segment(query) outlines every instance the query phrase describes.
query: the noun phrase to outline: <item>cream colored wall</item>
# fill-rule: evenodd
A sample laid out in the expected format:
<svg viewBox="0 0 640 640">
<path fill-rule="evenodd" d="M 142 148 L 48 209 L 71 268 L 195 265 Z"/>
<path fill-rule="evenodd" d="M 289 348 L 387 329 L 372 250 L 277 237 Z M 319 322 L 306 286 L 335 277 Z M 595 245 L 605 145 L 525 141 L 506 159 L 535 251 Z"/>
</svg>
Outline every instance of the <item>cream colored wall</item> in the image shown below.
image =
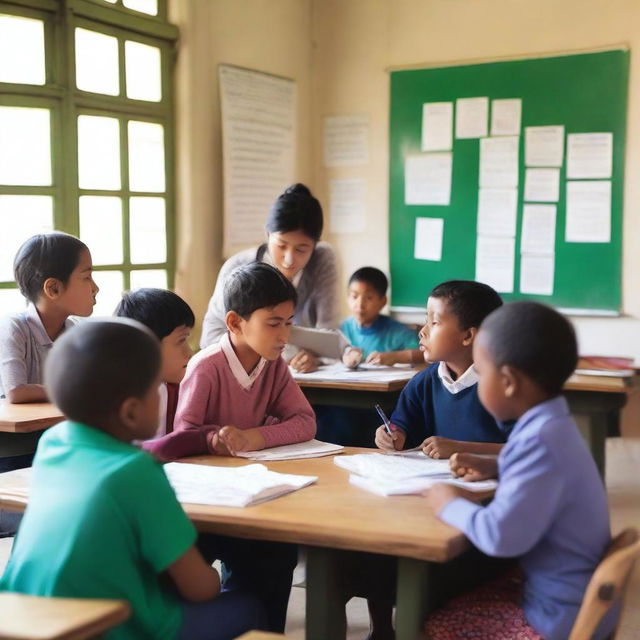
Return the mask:
<svg viewBox="0 0 640 640">
<path fill-rule="evenodd" d="M 455 0 L 316 0 L 313 5 L 314 71 L 313 93 L 315 108 L 313 124 L 315 149 L 321 150 L 322 116 L 339 113 L 369 113 L 371 120 L 371 160 L 368 167 L 353 169 L 325 169 L 319 153 L 315 155 L 315 185 L 326 208 L 328 204 L 328 180 L 339 177 L 364 177 L 368 179 L 367 231 L 361 235 L 334 234 L 328 237 L 341 257 L 341 283 L 353 269 L 366 263 L 388 269 L 387 220 L 388 176 L 387 161 L 389 85 L 386 68 L 421 64 L 430 65 L 453 61 L 484 60 L 589 49 L 623 43 L 629 44 L 632 52 L 628 116 L 624 222 L 623 295 L 624 310 L 632 318 L 612 319 L 576 319 L 582 351 L 635 356 L 640 360 L 640 234 L 640 147 L 638 140 L 640 129 L 640 71 L 636 66 L 636 51 L 640 49 L 640 3 L 634 0 L 485 0 L 478 2 Z"/>
<path fill-rule="evenodd" d="M 170 18 L 180 29 L 176 75 L 177 185 L 177 257 L 176 290 L 192 305 L 198 321 L 194 334 L 199 337 L 199 326 L 209 300 L 222 259 L 222 171 L 221 128 L 217 70 L 219 64 L 232 64 L 296 79 L 298 89 L 298 119 L 297 175 L 299 180 L 308 182 L 311 177 L 311 151 L 310 144 L 311 122 L 311 0 L 170 0 Z"/>
</svg>

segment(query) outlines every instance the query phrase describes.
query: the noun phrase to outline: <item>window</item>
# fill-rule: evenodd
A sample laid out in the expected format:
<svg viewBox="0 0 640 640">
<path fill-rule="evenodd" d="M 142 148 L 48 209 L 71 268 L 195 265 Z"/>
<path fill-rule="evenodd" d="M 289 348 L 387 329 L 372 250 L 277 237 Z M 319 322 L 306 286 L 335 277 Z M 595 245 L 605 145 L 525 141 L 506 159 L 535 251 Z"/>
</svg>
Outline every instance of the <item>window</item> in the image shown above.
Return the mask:
<svg viewBox="0 0 640 640">
<path fill-rule="evenodd" d="M 79 236 L 92 250 L 96 281 L 101 288 L 94 314 L 111 315 L 123 289 L 151 286 L 173 286 L 174 256 L 173 125 L 171 68 L 177 29 L 166 21 L 166 0 L 18 0 L 0 2 L 0 314 L 25 307 L 13 279 L 12 260 L 21 243 L 35 233 L 59 230 Z"/>
</svg>

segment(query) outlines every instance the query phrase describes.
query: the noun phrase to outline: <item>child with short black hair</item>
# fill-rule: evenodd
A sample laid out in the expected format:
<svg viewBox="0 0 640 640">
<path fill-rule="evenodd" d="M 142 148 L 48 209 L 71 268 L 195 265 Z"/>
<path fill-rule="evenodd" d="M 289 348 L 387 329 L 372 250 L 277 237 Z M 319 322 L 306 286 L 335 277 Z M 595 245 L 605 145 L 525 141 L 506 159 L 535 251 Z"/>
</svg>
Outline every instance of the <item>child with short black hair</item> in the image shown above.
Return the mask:
<svg viewBox="0 0 640 640">
<path fill-rule="evenodd" d="M 610 540 L 608 509 L 605 492 L 594 462 L 576 426 L 565 399 L 561 396 L 563 385 L 577 364 L 577 345 L 574 329 L 564 317 L 549 307 L 533 302 L 518 302 L 494 311 L 482 324 L 474 348 L 474 360 L 479 375 L 478 392 L 482 404 L 500 421 L 517 420 L 498 459 L 499 484 L 493 500 L 485 507 L 467 500 L 462 492 L 452 486 L 436 485 L 427 492 L 427 501 L 441 519 L 462 531 L 477 548 L 492 556 L 518 558 L 523 576 L 510 574 L 453 601 L 427 619 L 426 628 L 429 639 L 450 638 L 453 628 L 463 634 L 470 629 L 477 638 L 511 637 L 560 640 L 570 636 L 586 587 Z M 614 608 L 604 619 L 593 638 L 608 638 L 615 628 L 617 612 Z M 454 464 L 455 471 L 463 476 L 468 471 Z"/>
<path fill-rule="evenodd" d="M 374 267 L 362 267 L 351 275 L 348 285 L 348 302 L 352 315 L 341 324 L 340 329 L 352 345 L 345 350 L 343 361 L 347 366 L 355 366 L 364 358 L 367 363 L 391 366 L 398 363 L 406 363 L 413 364 L 422 360 L 418 347 L 417 335 L 405 325 L 388 316 L 380 313 L 387 303 L 388 279 L 382 271 Z"/>
<path fill-rule="evenodd" d="M 188 340 L 195 321 L 193 312 L 188 304 L 178 295 L 168 290 L 156 288 L 141 288 L 133 291 L 125 292 L 114 313 L 117 317 L 126 317 L 139 321 L 150 329 L 156 336 L 160 342 L 162 361 L 161 367 L 160 406 L 158 428 L 153 438 L 159 438 L 173 431 L 179 393 L 179 386 L 186 372 L 186 368 L 192 353 Z"/>
<path fill-rule="evenodd" d="M 66 332 L 55 344 L 46 365 L 45 380 L 52 399 L 69 419 L 48 430 L 40 441 L 32 474 L 29 504 L 0 585 L 0 589 L 41 596 L 126 599 L 131 605 L 132 617 L 109 634 L 111 638 L 170 638 L 196 640 L 230 640 L 246 630 L 263 625 L 262 607 L 253 597 L 239 593 L 220 594 L 219 574 L 207 564 L 195 546 L 196 532 L 182 509 L 160 465 L 130 442 L 152 436 L 157 426 L 160 353 L 156 338 L 139 323 L 122 318 L 87 322 Z"/>
</svg>

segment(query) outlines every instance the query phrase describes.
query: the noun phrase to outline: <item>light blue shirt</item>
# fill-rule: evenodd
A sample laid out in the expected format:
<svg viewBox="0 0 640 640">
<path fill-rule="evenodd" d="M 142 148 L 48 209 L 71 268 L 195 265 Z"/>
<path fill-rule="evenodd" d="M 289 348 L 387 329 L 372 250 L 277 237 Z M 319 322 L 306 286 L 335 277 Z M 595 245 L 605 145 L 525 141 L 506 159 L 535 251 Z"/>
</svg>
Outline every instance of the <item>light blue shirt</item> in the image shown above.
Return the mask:
<svg viewBox="0 0 640 640">
<path fill-rule="evenodd" d="M 594 462 L 570 414 L 566 400 L 560 396 L 532 408 L 518 420 L 499 456 L 499 485 L 493 501 L 485 508 L 462 498 L 456 499 L 444 507 L 439 515 L 445 522 L 461 530 L 477 548 L 489 555 L 501 557 L 518 557 L 525 576 L 523 608 L 528 622 L 548 640 L 561 640 L 568 637 L 588 583 L 610 540 L 609 516 L 605 491 Z M 593 638 L 605 638 L 614 628 L 614 616 L 609 616 Z"/>
<path fill-rule="evenodd" d="M 388 316 L 380 315 L 370 327 L 361 327 L 353 317 L 347 318 L 340 327 L 352 346 L 362 349 L 365 358 L 374 351 L 384 352 L 397 351 L 408 349 L 418 349 L 418 342 L 416 333 L 403 324 Z"/>
</svg>

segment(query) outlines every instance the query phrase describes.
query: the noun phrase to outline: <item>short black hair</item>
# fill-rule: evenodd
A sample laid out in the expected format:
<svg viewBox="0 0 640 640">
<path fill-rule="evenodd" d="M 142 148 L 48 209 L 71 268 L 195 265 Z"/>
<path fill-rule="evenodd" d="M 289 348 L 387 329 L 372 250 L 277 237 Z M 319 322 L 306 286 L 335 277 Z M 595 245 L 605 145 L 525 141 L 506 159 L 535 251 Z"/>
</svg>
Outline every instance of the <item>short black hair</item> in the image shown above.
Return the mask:
<svg viewBox="0 0 640 640">
<path fill-rule="evenodd" d="M 506 365 L 513 366 L 529 377 L 547 393 L 554 396 L 561 393 L 564 383 L 576 368 L 578 357 L 578 349 L 575 331 L 571 323 L 557 311 L 540 303 L 528 301 L 509 303 L 490 314 L 481 325 L 481 339 L 495 365 L 499 367 Z"/>
<path fill-rule="evenodd" d="M 14 278 L 23 296 L 32 303 L 36 303 L 42 293 L 45 281 L 50 278 L 56 278 L 66 285 L 73 271 L 78 265 L 81 252 L 88 249 L 84 243 L 74 236 L 60 232 L 51 233 L 34 235 L 22 244 L 14 259 Z"/>
<path fill-rule="evenodd" d="M 93 426 L 99 426 L 119 409 L 123 401 L 131 397 L 142 397 L 147 393 L 158 376 L 160 370 L 161 356 L 158 341 L 148 329 L 138 322 L 123 318 L 107 318 L 98 320 L 87 320 L 66 331 L 56 340 L 46 361 L 44 379 L 51 399 L 69 419 Z"/>
<path fill-rule="evenodd" d="M 353 282 L 363 282 L 369 285 L 382 297 L 386 295 L 388 284 L 388 280 L 385 274 L 380 270 L 374 267 L 367 266 L 356 270 L 351 276 L 349 280 L 349 286 Z"/>
<path fill-rule="evenodd" d="M 272 206 L 267 219 L 266 227 L 267 233 L 285 233 L 300 230 L 310 237 L 315 242 L 319 241 L 323 228 L 323 215 L 322 208 L 319 202 L 312 194 L 308 187 L 299 182 L 289 187 L 280 195 Z"/>
<path fill-rule="evenodd" d="M 265 263 L 255 262 L 239 267 L 232 271 L 225 283 L 223 296 L 224 300 L 225 312 L 234 311 L 246 320 L 256 310 L 262 308 L 271 308 L 286 301 L 293 301 L 294 307 L 297 302 L 297 293 L 291 282 L 277 269 Z"/>
<path fill-rule="evenodd" d="M 161 340 L 172 333 L 176 328 L 185 327 L 193 328 L 195 321 L 195 317 L 191 308 L 180 296 L 168 290 L 157 288 L 141 288 L 136 290 L 123 293 L 122 298 L 115 310 L 114 315 L 120 317 L 125 317 L 137 320 L 153 331 L 157 338 Z"/>
<path fill-rule="evenodd" d="M 460 328 L 464 330 L 474 327 L 478 328 L 486 316 L 503 304 L 501 297 L 493 288 L 483 283 L 466 280 L 450 280 L 438 285 L 430 292 L 429 297 L 444 299 L 450 312 L 457 317 Z"/>
</svg>

